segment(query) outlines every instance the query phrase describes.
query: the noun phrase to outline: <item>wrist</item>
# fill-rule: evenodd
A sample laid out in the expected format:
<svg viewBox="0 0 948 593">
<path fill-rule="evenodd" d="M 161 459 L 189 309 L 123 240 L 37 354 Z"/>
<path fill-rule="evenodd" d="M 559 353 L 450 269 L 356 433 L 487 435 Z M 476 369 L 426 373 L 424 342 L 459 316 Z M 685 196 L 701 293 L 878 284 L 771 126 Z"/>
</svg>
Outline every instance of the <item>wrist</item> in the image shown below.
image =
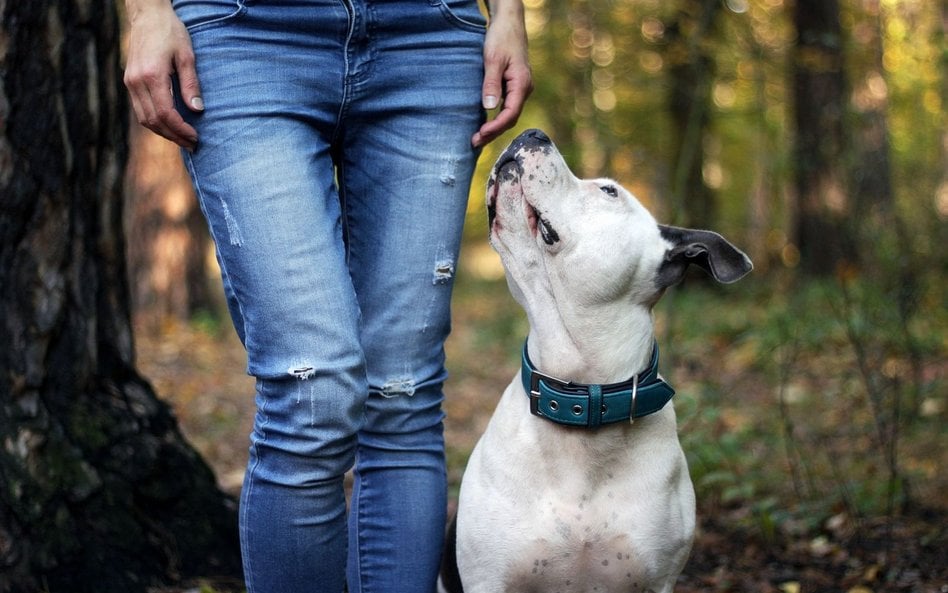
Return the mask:
<svg viewBox="0 0 948 593">
<path fill-rule="evenodd" d="M 133 24 L 146 14 L 150 14 L 156 11 L 174 11 L 170 0 L 125 0 L 126 13 L 129 23 Z"/>
<path fill-rule="evenodd" d="M 523 19 L 524 11 L 523 0 L 487 0 L 486 4 L 491 18 L 504 17 L 511 17 Z"/>
</svg>

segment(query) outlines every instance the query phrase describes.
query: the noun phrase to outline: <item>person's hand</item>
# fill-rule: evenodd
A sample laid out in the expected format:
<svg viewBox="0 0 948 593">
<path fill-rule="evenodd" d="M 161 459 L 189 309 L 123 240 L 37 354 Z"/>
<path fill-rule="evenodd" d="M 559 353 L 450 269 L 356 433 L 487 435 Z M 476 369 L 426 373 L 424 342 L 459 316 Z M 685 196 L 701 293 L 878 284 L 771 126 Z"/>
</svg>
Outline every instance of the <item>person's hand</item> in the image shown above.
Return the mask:
<svg viewBox="0 0 948 593">
<path fill-rule="evenodd" d="M 150 130 L 189 150 L 194 150 L 198 140 L 197 131 L 184 120 L 174 107 L 172 76 L 177 74 L 182 102 L 194 111 L 202 111 L 204 107 L 195 66 L 195 61 L 189 34 L 167 0 L 126 0 L 129 18 L 129 42 L 124 81 L 129 91 L 132 107 L 138 122 Z"/>
<path fill-rule="evenodd" d="M 522 0 L 493 0 L 491 4 L 491 20 L 485 37 L 484 54 L 485 75 L 482 90 L 482 101 L 485 109 L 492 110 L 500 107 L 499 111 L 474 134 L 471 141 L 473 146 L 478 147 L 485 145 L 516 124 L 527 98 L 533 89 L 532 76 L 528 60 L 527 41 L 524 23 Z"/>
</svg>

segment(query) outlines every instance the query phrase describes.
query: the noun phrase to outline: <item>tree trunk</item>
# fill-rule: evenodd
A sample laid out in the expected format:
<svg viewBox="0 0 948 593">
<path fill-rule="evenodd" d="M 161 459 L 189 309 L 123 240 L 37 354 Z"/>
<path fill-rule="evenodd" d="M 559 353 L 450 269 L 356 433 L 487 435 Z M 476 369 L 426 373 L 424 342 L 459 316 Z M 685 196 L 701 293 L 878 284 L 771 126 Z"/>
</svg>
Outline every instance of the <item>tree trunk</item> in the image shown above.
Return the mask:
<svg viewBox="0 0 948 593">
<path fill-rule="evenodd" d="M 792 66 L 796 139 L 794 159 L 796 167 L 797 213 L 796 238 L 804 271 L 818 275 L 832 274 L 840 264 L 853 259 L 854 248 L 848 234 L 847 218 L 851 211 L 847 189 L 845 138 L 845 86 L 843 46 L 838 0 L 796 0 L 794 15 L 797 37 Z"/>
<path fill-rule="evenodd" d="M 197 573 L 235 574 L 239 566 L 233 503 L 219 491 L 208 467 L 182 438 L 172 413 L 134 368 L 122 224 L 122 178 L 125 159 L 127 108 L 119 74 L 119 24 L 112 0 L 0 0 L 0 334 L 0 572 L 0 591 L 132 592 Z"/>
<path fill-rule="evenodd" d="M 889 133 L 887 116 L 888 106 L 888 87 L 883 60 L 884 49 L 883 8 L 878 0 L 874 0 L 867 5 L 867 18 L 872 20 L 872 26 L 865 29 L 873 33 L 869 40 L 863 40 L 866 53 L 871 56 L 868 68 L 854 92 L 852 103 L 854 107 L 852 193 L 853 211 L 857 213 L 861 227 L 868 227 L 872 234 L 893 224 L 895 196 L 892 183 Z"/>
<path fill-rule="evenodd" d="M 703 174 L 705 163 L 704 140 L 711 123 L 711 92 L 714 80 L 715 60 L 707 41 L 713 33 L 716 17 L 721 8 L 720 0 L 682 0 L 673 22 L 668 25 L 666 55 L 669 66 L 670 85 L 668 101 L 674 133 L 673 144 L 674 165 L 672 185 L 674 223 L 690 227 L 710 228 L 715 226 L 716 198 L 712 189 L 705 183 Z"/>
</svg>

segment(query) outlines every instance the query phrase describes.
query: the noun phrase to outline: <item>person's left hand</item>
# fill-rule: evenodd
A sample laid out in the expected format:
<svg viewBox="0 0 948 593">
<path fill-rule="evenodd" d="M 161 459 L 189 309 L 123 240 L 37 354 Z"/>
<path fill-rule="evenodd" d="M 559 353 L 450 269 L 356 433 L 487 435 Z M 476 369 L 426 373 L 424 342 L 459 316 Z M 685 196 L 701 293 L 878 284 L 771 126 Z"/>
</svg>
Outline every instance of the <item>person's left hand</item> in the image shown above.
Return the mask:
<svg viewBox="0 0 948 593">
<path fill-rule="evenodd" d="M 522 0 L 495 0 L 491 2 L 492 14 L 484 44 L 484 66 L 485 72 L 482 90 L 482 101 L 485 109 L 492 110 L 500 107 L 499 111 L 474 134 L 471 141 L 474 147 L 484 146 L 515 125 L 522 111 L 525 101 L 533 90 L 532 75 L 529 63 Z"/>
</svg>

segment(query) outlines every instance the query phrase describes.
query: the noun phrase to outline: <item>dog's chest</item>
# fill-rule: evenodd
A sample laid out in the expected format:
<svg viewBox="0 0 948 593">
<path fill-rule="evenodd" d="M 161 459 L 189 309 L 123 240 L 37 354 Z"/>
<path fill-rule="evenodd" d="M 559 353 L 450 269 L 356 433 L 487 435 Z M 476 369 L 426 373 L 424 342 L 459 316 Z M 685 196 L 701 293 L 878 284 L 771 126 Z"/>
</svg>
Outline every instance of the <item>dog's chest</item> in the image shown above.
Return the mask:
<svg viewBox="0 0 948 593">
<path fill-rule="evenodd" d="M 594 496 L 582 495 L 571 501 L 566 497 L 550 497 L 539 500 L 525 531 L 524 546 L 508 577 L 510 583 L 514 585 L 510 590 L 537 591 L 559 591 L 563 593 L 581 593 L 597 591 L 645 591 L 650 580 L 649 567 L 655 564 L 642 556 L 642 543 L 629 535 L 636 532 L 635 520 L 620 507 L 615 492 L 606 489 Z M 522 582 L 522 590 L 516 585 Z"/>
<path fill-rule="evenodd" d="M 574 538 L 568 537 L 561 542 L 539 539 L 525 549 L 525 553 L 511 569 L 507 575 L 508 591 L 525 591 L 573 593 L 592 593 L 596 591 L 622 591 L 635 592 L 647 590 L 647 585 L 652 579 L 641 559 L 636 556 L 628 536 L 624 534 L 603 533 L 592 535 L 584 541 L 576 540 L 579 545 L 562 545 Z"/>
<path fill-rule="evenodd" d="M 546 421 L 529 415 L 524 404 L 527 397 L 515 381 L 505 394 L 484 436 L 472 455 L 462 487 L 460 505 L 469 511 L 458 518 L 459 564 L 467 583 L 489 583 L 482 587 L 472 586 L 471 591 L 588 593 L 665 591 L 662 585 L 687 552 L 693 530 L 693 496 L 675 431 L 674 414 L 670 409 L 635 423 L 635 429 L 618 427 L 592 433 L 558 428 Z"/>
</svg>

